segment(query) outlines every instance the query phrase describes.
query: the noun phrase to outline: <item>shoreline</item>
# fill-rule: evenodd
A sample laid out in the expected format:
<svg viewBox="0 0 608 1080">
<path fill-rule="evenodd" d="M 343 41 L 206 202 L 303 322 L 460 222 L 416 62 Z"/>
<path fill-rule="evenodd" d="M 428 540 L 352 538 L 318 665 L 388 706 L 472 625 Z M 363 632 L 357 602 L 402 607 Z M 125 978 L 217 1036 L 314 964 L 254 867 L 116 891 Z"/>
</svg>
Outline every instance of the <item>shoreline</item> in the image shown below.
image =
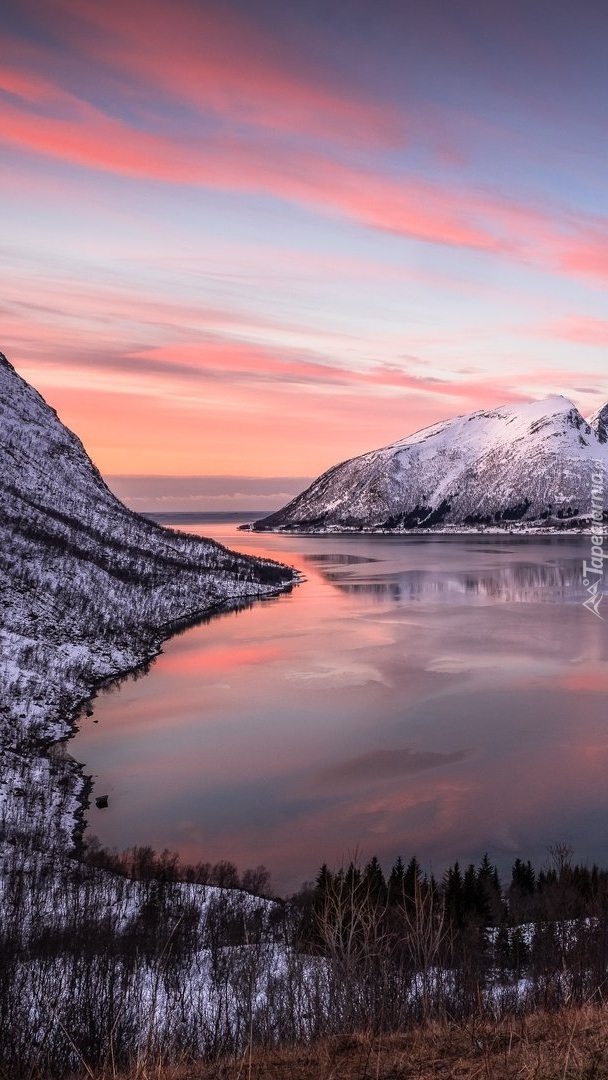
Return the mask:
<svg viewBox="0 0 608 1080">
<path fill-rule="evenodd" d="M 401 537 L 434 535 L 445 536 L 474 536 L 478 535 L 564 537 L 575 536 L 591 536 L 597 533 L 592 526 L 577 528 L 559 528 L 551 529 L 539 527 L 502 528 L 491 526 L 453 526 L 398 529 L 331 526 L 317 529 L 302 527 L 259 528 L 253 523 L 239 526 L 239 531 L 274 535 L 313 536 L 397 536 Z"/>
<path fill-rule="evenodd" d="M 252 596 L 243 602 L 237 603 L 227 600 L 159 625 L 160 635 L 150 644 L 150 649 L 140 661 L 124 669 L 94 680 L 86 694 L 69 707 L 65 714 L 57 717 L 58 721 L 69 726 L 69 731 L 64 735 L 50 742 L 46 748 L 46 756 L 52 756 L 53 747 L 65 746 L 65 759 L 83 785 L 76 797 L 78 805 L 74 814 L 73 853 L 77 859 L 82 855 L 84 836 L 88 823 L 85 815 L 91 804 L 89 798 L 94 788 L 93 777 L 83 772 L 87 764 L 80 762 L 68 752 L 68 745 L 79 730 L 78 721 L 104 688 L 117 685 L 130 676 L 139 674 L 144 677 L 158 656 L 162 654 L 164 644 L 172 638 L 222 615 L 245 609 L 268 598 L 274 598 L 290 592 L 303 579 L 299 572 L 293 582 L 274 591 Z M 87 715 L 92 716 L 94 709 Z"/>
<path fill-rule="evenodd" d="M 162 651 L 164 643 L 173 637 L 222 615 L 245 609 L 265 599 L 276 599 L 292 590 L 304 577 L 293 569 L 291 580 L 274 586 L 267 586 L 259 592 L 223 599 L 185 613 L 177 618 L 157 623 L 129 659 L 137 658 L 123 667 L 113 666 L 105 642 L 100 642 L 97 652 L 97 674 L 81 675 L 78 686 L 71 685 L 65 676 L 59 688 L 56 684 L 47 686 L 48 694 L 38 717 L 40 725 L 36 733 L 21 732 L 18 744 L 3 746 L 1 756 L 3 761 L 1 798 L 5 832 L 3 845 L 32 850 L 42 850 L 77 859 L 82 858 L 84 834 L 89 823 L 87 818 L 94 779 L 85 772 L 86 764 L 73 757 L 69 749 L 70 741 L 78 731 L 79 722 L 85 714 L 92 715 L 92 703 L 104 688 L 121 682 L 130 675 L 139 672 L 144 675 Z M 34 817 L 29 812 L 24 815 L 24 792 L 33 792 L 43 790 Z"/>
</svg>

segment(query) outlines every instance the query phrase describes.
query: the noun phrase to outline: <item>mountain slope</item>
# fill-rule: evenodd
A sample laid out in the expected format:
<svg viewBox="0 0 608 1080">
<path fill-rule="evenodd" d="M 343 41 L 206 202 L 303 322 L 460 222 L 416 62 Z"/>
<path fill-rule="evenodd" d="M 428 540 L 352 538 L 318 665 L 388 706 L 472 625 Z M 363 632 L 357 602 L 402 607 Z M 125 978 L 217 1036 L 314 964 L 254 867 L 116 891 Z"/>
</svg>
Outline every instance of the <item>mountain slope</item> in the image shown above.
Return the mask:
<svg viewBox="0 0 608 1080">
<path fill-rule="evenodd" d="M 163 528 L 131 512 L 110 492 L 76 436 L 66 429 L 40 395 L 19 376 L 0 353 L 0 729 L 3 771 L 0 777 L 0 828 L 17 817 L 28 830 L 28 812 L 10 794 L 24 788 L 24 775 L 32 770 L 32 748 L 68 733 L 71 711 L 100 681 L 141 664 L 156 654 L 163 639 L 180 623 L 225 608 L 243 605 L 253 598 L 292 586 L 295 573 L 277 563 L 237 555 L 213 542 Z M 76 788 L 65 780 L 65 767 L 43 755 L 37 759 L 37 791 L 47 809 L 37 808 L 38 820 L 53 818 L 59 831 L 73 827 L 68 808 L 58 811 L 59 788 L 52 776 L 63 775 L 65 792 Z"/>
<path fill-rule="evenodd" d="M 587 419 L 587 423 L 596 433 L 601 444 L 608 442 L 608 403 L 598 410 Z"/>
<path fill-rule="evenodd" d="M 252 524 L 251 529 L 290 529 L 312 531 L 351 529 L 402 529 L 444 526 L 507 525 L 514 522 L 541 523 L 551 526 L 582 522 L 591 512 L 592 478 L 598 459 L 608 468 L 608 445 L 605 440 L 608 405 L 595 416 L 592 427 L 567 398 L 556 396 L 524 405 L 477 412 L 433 425 L 386 447 L 336 465 L 314 481 L 310 487 L 277 512 Z"/>
</svg>

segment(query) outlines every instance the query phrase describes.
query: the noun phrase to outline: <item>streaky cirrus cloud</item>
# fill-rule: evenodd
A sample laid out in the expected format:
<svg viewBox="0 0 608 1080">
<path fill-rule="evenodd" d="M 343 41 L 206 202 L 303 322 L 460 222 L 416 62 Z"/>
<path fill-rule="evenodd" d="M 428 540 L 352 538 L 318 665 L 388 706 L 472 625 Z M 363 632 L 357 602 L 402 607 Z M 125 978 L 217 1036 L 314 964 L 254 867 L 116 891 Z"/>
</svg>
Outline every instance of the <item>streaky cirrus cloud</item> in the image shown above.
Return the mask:
<svg viewBox="0 0 608 1080">
<path fill-rule="evenodd" d="M 572 315 L 557 321 L 546 327 L 546 331 L 555 337 L 580 344 L 598 347 L 608 347 L 608 319 L 601 319 L 588 316 L 578 316 Z"/>
<path fill-rule="evenodd" d="M 156 393 L 159 377 L 165 384 L 164 394 L 171 394 L 171 383 L 179 395 L 181 383 L 198 384 L 204 394 L 214 387 L 258 387 L 267 393 L 267 386 L 292 388 L 299 393 L 334 392 L 341 393 L 345 390 L 366 395 L 370 390 L 414 393 L 446 399 L 446 416 L 460 401 L 472 406 L 478 401 L 485 401 L 490 397 L 503 404 L 527 401 L 531 395 L 510 385 L 505 377 L 449 379 L 422 373 L 404 364 L 376 363 L 363 370 L 334 365 L 326 358 L 315 358 L 313 352 L 287 348 L 275 349 L 209 334 L 195 342 L 122 353 L 110 352 L 89 354 L 89 369 L 92 384 L 97 382 L 95 373 L 112 372 L 125 378 L 125 391 L 132 375 L 138 378 L 130 383 L 137 394 L 145 390 L 146 379 L 150 379 L 150 392 Z M 62 357 L 61 367 L 79 367 L 83 358 L 76 353 Z"/>
<path fill-rule="evenodd" d="M 404 120 L 398 109 L 370 99 L 317 57 L 312 66 L 303 61 L 302 41 L 289 43 L 275 35 L 271 24 L 260 25 L 245 8 L 185 2 L 174 5 L 168 21 L 166 3 L 156 0 L 116 6 L 109 20 L 106 8 L 88 0 L 60 0 L 54 5 L 69 18 L 69 35 L 92 60 L 132 87 L 134 95 L 141 91 L 186 103 L 194 114 L 211 114 L 241 124 L 271 131 L 351 142 L 400 144 L 404 138 Z"/>
<path fill-rule="evenodd" d="M 590 276 L 604 277 L 608 269 L 601 248 L 608 225 L 600 220 L 598 229 L 530 207 L 517 206 L 495 194 L 447 188 L 406 175 L 395 178 L 353 167 L 311 151 L 267 147 L 263 153 L 254 143 L 222 136 L 207 140 L 200 146 L 135 129 L 84 104 L 79 119 L 37 116 L 5 103 L 1 111 L 0 141 L 65 162 L 99 169 L 135 179 L 191 184 L 237 192 L 268 193 L 311 209 L 336 212 L 363 225 L 433 243 L 501 254 L 518 260 L 548 263 L 558 268 Z"/>
<path fill-rule="evenodd" d="M 191 131 L 187 126 L 180 138 L 161 127 L 150 131 L 134 122 L 111 114 L 36 74 L 3 68 L 3 84 L 11 98 L 2 102 L 0 138 L 3 143 L 60 161 L 137 180 L 193 185 L 248 194 L 265 193 L 323 213 L 337 214 L 365 226 L 432 243 L 483 251 L 520 261 L 544 265 L 558 272 L 604 279 L 608 270 L 605 256 L 608 219 L 578 214 L 557 201 L 552 210 L 535 203 L 526 204 L 486 186 L 471 188 L 456 179 L 441 183 L 380 163 L 373 170 L 357 161 L 344 162 L 334 153 L 278 140 L 272 122 L 261 124 L 268 132 L 263 143 L 251 133 L 235 133 L 237 117 L 232 116 L 232 124 L 218 131 Z M 316 101 L 310 115 L 322 127 L 328 116 L 328 103 Z M 266 74 L 258 56 L 258 75 Z M 229 115 L 231 106 L 228 98 L 223 105 Z M 199 103 L 205 101 L 203 81 Z M 289 103 L 287 91 L 280 99 Z"/>
</svg>

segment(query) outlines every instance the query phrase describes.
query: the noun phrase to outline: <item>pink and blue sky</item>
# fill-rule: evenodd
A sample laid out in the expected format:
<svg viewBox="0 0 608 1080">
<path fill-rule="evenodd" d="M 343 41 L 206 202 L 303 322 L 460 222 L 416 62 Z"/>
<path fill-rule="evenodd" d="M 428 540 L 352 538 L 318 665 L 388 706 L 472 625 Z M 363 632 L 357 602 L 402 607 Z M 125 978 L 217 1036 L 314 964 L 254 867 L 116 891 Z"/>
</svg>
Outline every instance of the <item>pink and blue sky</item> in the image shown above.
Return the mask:
<svg viewBox="0 0 608 1080">
<path fill-rule="evenodd" d="M 137 509 L 271 509 L 335 462 L 392 441 L 428 423 L 470 410 L 563 392 L 586 414 L 608 399 L 608 111 L 608 5 L 592 0 L 381 0 L 242 0 L 43 0 L 4 0 L 1 13 L 0 106 L 2 321 L 0 347 L 77 433 L 113 488 Z"/>
</svg>

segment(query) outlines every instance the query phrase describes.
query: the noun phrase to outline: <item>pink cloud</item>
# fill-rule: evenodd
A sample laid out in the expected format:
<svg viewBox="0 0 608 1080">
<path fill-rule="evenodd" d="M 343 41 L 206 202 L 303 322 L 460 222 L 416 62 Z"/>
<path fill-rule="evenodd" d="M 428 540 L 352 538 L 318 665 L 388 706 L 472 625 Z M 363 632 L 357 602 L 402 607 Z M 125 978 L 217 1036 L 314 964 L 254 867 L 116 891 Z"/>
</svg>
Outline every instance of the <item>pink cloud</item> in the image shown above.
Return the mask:
<svg viewBox="0 0 608 1080">
<path fill-rule="evenodd" d="M 373 166 L 357 157 L 347 164 L 338 157 L 346 142 L 376 151 L 401 144 L 407 111 L 374 103 L 319 60 L 307 57 L 305 41 L 297 50 L 244 13 L 183 1 L 175 5 L 168 20 L 166 5 L 158 0 L 113 6 L 111 12 L 90 0 L 54 0 L 52 7 L 75 54 L 63 79 L 70 81 L 71 91 L 58 84 L 56 59 L 37 47 L 8 39 L 5 48 L 20 61 L 0 68 L 0 82 L 14 100 L 5 99 L 0 110 L 0 140 L 8 145 L 58 161 L 134 179 L 197 186 L 248 194 L 264 193 L 312 210 L 348 219 L 366 227 L 433 243 L 489 252 L 571 276 L 603 280 L 608 276 L 608 221 L 579 217 L 566 207 L 533 205 L 463 183 L 429 181 L 407 172 L 398 173 L 379 157 Z M 93 89 L 101 101 L 121 94 L 129 121 L 90 103 Z M 86 102 L 72 88 L 84 63 L 87 67 Z M 302 139 L 328 140 L 331 148 L 315 152 Z M 445 115 L 437 113 L 430 123 L 439 131 L 445 124 Z M 180 106 L 179 120 L 166 110 Z"/>
<path fill-rule="evenodd" d="M 559 267 L 569 275 L 595 280 L 605 281 L 608 277 L 608 221 L 603 218 L 594 223 L 584 223 L 578 233 L 562 244 L 557 252 L 557 259 Z"/>
<path fill-rule="evenodd" d="M 89 106 L 79 103 L 79 118 L 60 118 L 37 115 L 4 102 L 0 111 L 2 126 L 0 138 L 4 143 L 57 160 L 94 168 L 124 176 L 180 182 L 196 182 L 197 175 L 201 180 L 200 163 L 185 148 L 180 156 L 178 146 L 165 139 L 134 130 L 124 123 L 106 116 Z M 163 162 L 165 154 L 169 159 Z"/>
<path fill-rule="evenodd" d="M 114 12 L 110 25 L 105 10 L 79 0 L 72 13 L 74 27 L 83 19 L 97 31 L 78 43 L 101 54 L 103 62 L 141 80 L 137 93 L 154 90 L 171 95 L 182 89 L 200 112 L 218 111 L 237 128 L 246 111 L 265 132 L 264 146 L 250 137 L 187 130 L 181 138 L 165 134 L 163 121 L 151 131 L 115 118 L 57 86 L 32 67 L 37 58 L 26 52 L 20 69 L 3 68 L 3 84 L 22 104 L 3 102 L 0 137 L 5 143 L 59 160 L 132 178 L 206 186 L 240 192 L 263 191 L 314 210 L 323 209 L 365 225 L 433 242 L 486 250 L 510 250 L 514 229 L 540 231 L 540 216 L 536 212 L 465 190 L 451 190 L 407 175 L 395 176 L 303 149 L 301 132 L 322 136 L 329 126 L 375 140 L 387 127 L 387 112 L 356 98 L 341 97 L 333 86 L 323 87 L 323 79 L 298 76 L 277 60 L 266 35 L 236 16 L 178 5 L 167 29 L 166 8 L 151 0 L 144 14 L 130 4 Z M 298 148 L 277 144 L 276 133 L 285 129 L 298 134 Z M 45 108 L 42 115 L 32 110 L 36 105 Z M 48 105 L 56 106 L 55 115 L 49 115 Z"/>
<path fill-rule="evenodd" d="M 122 80 L 122 91 L 133 101 L 153 101 L 155 96 L 188 105 L 195 114 L 211 114 L 235 122 L 276 132 L 304 134 L 360 144 L 403 143 L 403 122 L 396 110 L 371 103 L 315 57 L 314 71 L 306 71 L 302 43 L 298 48 L 274 36 L 270 25 L 263 28 L 247 12 L 181 1 L 172 7 L 169 19 L 166 4 L 157 0 L 114 6 L 111 12 L 88 0 L 56 0 L 53 6 L 64 23 L 66 33 L 78 52 L 106 74 L 108 83 Z"/>
<path fill-rule="evenodd" d="M 55 117 L 37 115 L 15 104 L 4 102 L 1 112 L 0 141 L 24 150 L 73 164 L 135 179 L 193 185 L 243 193 L 268 193 L 311 210 L 333 213 L 362 225 L 437 244 L 498 253 L 514 259 L 583 276 L 603 277 L 608 271 L 608 263 L 598 229 L 559 214 L 552 215 L 533 207 L 519 206 L 498 195 L 447 188 L 407 176 L 395 177 L 348 165 L 320 154 L 271 145 L 262 148 L 248 140 L 220 136 L 198 143 L 139 130 L 80 102 L 78 115 Z"/>
<path fill-rule="evenodd" d="M 78 99 L 63 90 L 51 81 L 29 67 L 19 68 L 0 62 L 0 90 L 12 95 L 32 105 L 51 104 L 78 104 Z"/>
<path fill-rule="evenodd" d="M 12 317 L 15 326 L 52 320 L 66 327 L 80 320 L 80 333 L 87 335 L 82 324 L 88 324 L 96 334 L 100 324 L 130 324 L 139 328 L 148 327 L 158 334 L 164 329 L 174 340 L 186 335 L 190 337 L 213 330 L 250 331 L 265 331 L 283 328 L 293 333 L 299 332 L 315 338 L 314 328 L 286 323 L 255 313 L 249 314 L 230 307 L 217 307 L 204 303 L 197 304 L 147 293 L 140 288 L 125 284 L 122 288 L 86 280 L 47 279 L 28 276 L 27 282 L 14 280 L 6 285 L 3 298 L 7 319 Z M 23 299 L 26 290 L 33 300 Z M 4 323 L 5 334 L 9 327 Z"/>
<path fill-rule="evenodd" d="M 140 361 L 144 373 L 147 363 L 151 363 L 156 374 L 159 362 L 165 365 L 166 378 L 170 379 L 174 370 L 194 379 L 204 375 L 212 376 L 215 380 L 226 381 L 232 388 L 239 381 L 244 384 L 269 382 L 297 386 L 300 392 L 326 392 L 333 388 L 341 393 L 346 389 L 352 392 L 368 394 L 376 388 L 380 394 L 387 390 L 445 399 L 446 416 L 465 402 L 470 409 L 491 402 L 503 404 L 528 400 L 529 395 L 513 389 L 505 379 L 491 377 L 459 380 L 445 379 L 420 374 L 405 362 L 401 365 L 381 363 L 358 369 L 308 357 L 298 350 L 275 349 L 229 340 L 209 340 L 205 342 L 192 342 L 147 350 L 132 357 L 135 362 Z"/>
<path fill-rule="evenodd" d="M 608 345 L 608 320 L 594 318 L 586 316 L 569 316 L 550 325 L 545 331 L 558 338 L 580 344 L 603 347 Z"/>
<path fill-rule="evenodd" d="M 579 220 L 565 208 L 548 209 L 521 203 L 490 191 L 428 181 L 407 173 L 396 174 L 378 160 L 376 168 L 339 160 L 334 151 L 322 153 L 306 149 L 301 140 L 302 132 L 322 137 L 330 127 L 373 140 L 386 129 L 385 113 L 321 78 L 310 79 L 276 55 L 271 41 L 243 17 L 179 5 L 166 33 L 166 8 L 151 0 L 144 15 L 130 4 L 114 11 L 109 31 L 106 11 L 81 0 L 72 10 L 74 27 L 82 21 L 96 32 L 78 42 L 96 52 L 106 79 L 113 66 L 137 83 L 127 88 L 127 100 L 134 98 L 130 116 L 139 115 L 139 121 L 119 119 L 70 92 L 42 73 L 45 60 L 30 49 L 23 53 L 21 67 L 1 66 L 0 83 L 11 94 L 0 105 L 0 140 L 8 145 L 58 161 L 139 180 L 199 186 L 240 193 L 267 193 L 317 212 L 336 214 L 362 225 L 433 243 L 491 252 L 576 275 L 603 278 L 608 274 L 607 221 Z M 166 120 L 151 115 L 153 92 L 186 97 L 200 117 L 216 112 L 232 125 L 210 132 L 206 124 L 169 131 Z M 252 119 L 250 135 L 235 134 L 247 114 Z M 278 140 L 287 130 L 297 133 L 297 142 Z"/>
<path fill-rule="evenodd" d="M 470 208 L 453 195 L 431 185 L 408 180 L 396 181 L 310 153 L 267 147 L 263 150 L 249 142 L 221 137 L 198 144 L 190 140 L 184 142 L 138 130 L 83 104 L 79 118 L 39 116 L 5 102 L 1 110 L 0 140 L 6 144 L 66 162 L 137 179 L 190 184 L 240 192 L 266 192 L 312 209 L 327 209 L 371 227 L 379 228 L 434 242 L 483 249 L 501 248 L 502 242 L 489 226 L 475 224 Z"/>
</svg>

